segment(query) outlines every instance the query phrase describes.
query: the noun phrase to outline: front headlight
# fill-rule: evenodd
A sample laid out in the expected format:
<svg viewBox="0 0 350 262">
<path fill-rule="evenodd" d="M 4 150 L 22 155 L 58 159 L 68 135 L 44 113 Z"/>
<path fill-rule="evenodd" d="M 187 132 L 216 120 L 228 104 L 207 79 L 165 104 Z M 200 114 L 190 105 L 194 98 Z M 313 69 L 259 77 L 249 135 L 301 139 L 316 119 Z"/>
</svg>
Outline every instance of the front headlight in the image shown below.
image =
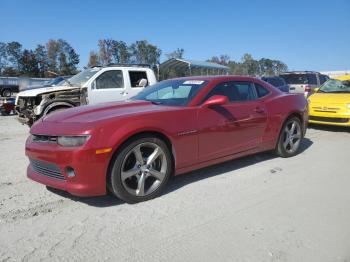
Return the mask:
<svg viewBox="0 0 350 262">
<path fill-rule="evenodd" d="M 80 136 L 58 136 L 57 138 L 57 142 L 60 146 L 69 147 L 76 147 L 81 146 L 91 137 L 88 135 L 84 135 Z"/>
<path fill-rule="evenodd" d="M 347 105 L 348 109 L 350 109 L 350 103 L 348 104 Z"/>
</svg>

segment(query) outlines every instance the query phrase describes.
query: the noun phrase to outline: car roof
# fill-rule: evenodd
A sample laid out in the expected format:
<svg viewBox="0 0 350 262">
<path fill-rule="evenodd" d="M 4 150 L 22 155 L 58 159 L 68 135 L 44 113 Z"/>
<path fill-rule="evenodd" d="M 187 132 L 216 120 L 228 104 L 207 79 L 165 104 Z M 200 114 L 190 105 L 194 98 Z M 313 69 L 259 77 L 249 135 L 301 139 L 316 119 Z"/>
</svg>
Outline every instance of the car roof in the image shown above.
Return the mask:
<svg viewBox="0 0 350 262">
<path fill-rule="evenodd" d="M 181 77 L 172 79 L 172 80 L 196 80 L 211 81 L 215 80 L 226 81 L 224 80 L 230 81 L 234 80 L 239 81 L 249 81 L 256 80 L 261 81 L 261 80 L 255 77 L 250 76 L 246 76 L 228 75 L 214 75 L 212 76 L 193 76 Z M 171 80 L 171 79 L 167 79 L 167 80 Z"/>
<path fill-rule="evenodd" d="M 290 72 L 286 72 L 280 73 L 280 75 L 295 74 L 320 74 L 319 72 L 313 71 L 288 71 Z"/>
</svg>

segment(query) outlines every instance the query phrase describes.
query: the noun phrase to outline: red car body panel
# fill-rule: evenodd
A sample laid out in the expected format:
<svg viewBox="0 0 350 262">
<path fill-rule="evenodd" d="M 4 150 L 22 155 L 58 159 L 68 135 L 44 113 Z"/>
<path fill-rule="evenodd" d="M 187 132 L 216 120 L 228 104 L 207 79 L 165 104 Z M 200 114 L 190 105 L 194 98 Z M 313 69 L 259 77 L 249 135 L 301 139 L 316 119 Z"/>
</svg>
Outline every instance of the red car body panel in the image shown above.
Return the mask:
<svg viewBox="0 0 350 262">
<path fill-rule="evenodd" d="M 33 142 L 29 136 L 26 143 L 26 155 L 31 159 L 57 164 L 66 179 L 61 181 L 40 175 L 29 165 L 27 173 L 29 178 L 46 185 L 67 191 L 74 195 L 87 196 L 102 195 L 106 194 L 106 179 L 109 164 L 114 154 L 127 139 L 134 135 L 145 132 L 154 132 L 164 137 L 171 146 L 173 156 L 175 163 L 175 171 L 176 175 L 221 162 L 258 152 L 274 149 L 283 123 L 291 114 L 297 114 L 302 118 L 305 130 L 308 118 L 307 103 L 303 95 L 293 94 L 285 94 L 263 81 L 249 77 L 223 76 L 219 77 L 193 77 L 184 79 L 199 79 L 210 81 L 195 97 L 187 106 L 179 107 L 160 105 L 156 105 L 146 101 L 120 102 L 97 105 L 78 107 L 52 114 L 33 125 L 30 132 L 36 134 L 55 136 L 60 135 L 74 135 L 91 134 L 90 139 L 81 147 L 62 147 L 56 144 Z M 260 84 L 270 91 L 268 95 L 257 100 L 231 103 L 214 108 L 201 107 L 201 102 L 209 91 L 218 84 L 226 81 L 250 81 Z M 65 171 L 67 167 L 73 167 L 76 173 L 76 177 L 70 178 Z M 95 154 L 97 149 L 112 148 L 111 152 L 100 154 Z"/>
</svg>

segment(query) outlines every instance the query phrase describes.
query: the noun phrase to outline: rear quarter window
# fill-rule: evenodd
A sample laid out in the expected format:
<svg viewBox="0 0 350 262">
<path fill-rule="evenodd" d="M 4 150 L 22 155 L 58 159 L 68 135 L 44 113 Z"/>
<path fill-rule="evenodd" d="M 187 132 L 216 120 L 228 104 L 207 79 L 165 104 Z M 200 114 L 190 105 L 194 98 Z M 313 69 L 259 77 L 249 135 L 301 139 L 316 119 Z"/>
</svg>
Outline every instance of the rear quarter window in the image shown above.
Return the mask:
<svg viewBox="0 0 350 262">
<path fill-rule="evenodd" d="M 262 86 L 262 85 L 255 83 L 254 86 L 255 84 L 256 91 L 258 98 L 260 98 L 266 96 L 270 93 L 269 90 Z"/>
</svg>

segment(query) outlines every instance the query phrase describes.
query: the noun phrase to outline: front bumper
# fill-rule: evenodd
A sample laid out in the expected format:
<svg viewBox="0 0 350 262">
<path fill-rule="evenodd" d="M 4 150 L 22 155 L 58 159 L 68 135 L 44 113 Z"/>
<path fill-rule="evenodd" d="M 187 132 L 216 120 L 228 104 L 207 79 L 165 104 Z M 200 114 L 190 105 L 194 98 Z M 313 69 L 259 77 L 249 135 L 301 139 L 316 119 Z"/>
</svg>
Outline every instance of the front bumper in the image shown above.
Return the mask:
<svg viewBox="0 0 350 262">
<path fill-rule="evenodd" d="M 32 142 L 29 138 L 26 143 L 26 154 L 30 160 L 32 160 L 27 169 L 27 174 L 28 178 L 45 185 L 71 193 L 72 195 L 83 196 L 91 196 L 106 195 L 106 174 L 111 153 L 101 154 L 99 155 L 95 154 L 95 149 L 82 147 L 76 148 L 65 148 L 53 143 Z M 57 166 L 63 178 L 59 179 L 43 174 L 43 172 L 38 172 L 38 169 L 33 165 L 33 161 L 37 161 Z M 68 175 L 70 167 L 74 170 L 75 176 L 70 178 Z M 43 170 L 47 171 L 44 166 Z"/>
<path fill-rule="evenodd" d="M 348 114 L 310 114 L 309 119 L 309 123 L 316 124 L 326 125 L 343 126 L 350 126 L 350 113 Z"/>
</svg>

